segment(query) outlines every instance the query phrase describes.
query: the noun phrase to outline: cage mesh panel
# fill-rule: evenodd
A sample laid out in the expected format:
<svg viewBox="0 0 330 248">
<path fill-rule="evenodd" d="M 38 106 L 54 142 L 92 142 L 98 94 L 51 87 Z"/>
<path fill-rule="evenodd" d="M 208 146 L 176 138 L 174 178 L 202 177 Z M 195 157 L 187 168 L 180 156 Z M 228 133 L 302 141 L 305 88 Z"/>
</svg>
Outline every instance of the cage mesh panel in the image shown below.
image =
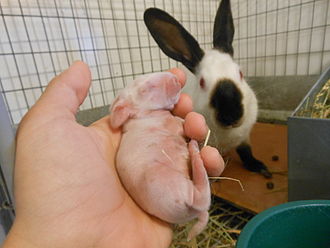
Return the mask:
<svg viewBox="0 0 330 248">
<path fill-rule="evenodd" d="M 171 0 L 167 1 L 153 0 L 127 0 L 123 1 L 103 0 L 0 0 L 0 89 L 5 99 L 13 124 L 17 124 L 25 113 L 35 102 L 44 90 L 49 81 L 76 60 L 83 60 L 90 66 L 93 80 L 89 94 L 80 109 L 90 109 L 110 104 L 117 92 L 138 75 L 146 73 L 166 70 L 179 65 L 163 54 L 148 33 L 143 21 L 143 13 L 146 8 L 155 6 L 165 10 L 177 18 L 197 39 L 205 49 L 211 48 L 213 21 L 219 1 L 211 0 Z M 275 76 L 320 74 L 330 63 L 330 29 L 329 0 L 250 0 L 232 0 L 232 8 L 236 30 L 234 40 L 235 57 L 246 76 Z"/>
</svg>

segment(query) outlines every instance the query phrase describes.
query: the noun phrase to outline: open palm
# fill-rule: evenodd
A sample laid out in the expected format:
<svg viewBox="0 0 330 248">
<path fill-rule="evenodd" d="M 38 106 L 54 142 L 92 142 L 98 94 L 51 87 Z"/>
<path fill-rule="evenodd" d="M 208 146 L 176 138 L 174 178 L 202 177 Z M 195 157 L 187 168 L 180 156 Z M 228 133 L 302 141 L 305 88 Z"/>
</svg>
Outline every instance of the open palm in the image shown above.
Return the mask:
<svg viewBox="0 0 330 248">
<path fill-rule="evenodd" d="M 109 124 L 109 117 L 105 117 L 87 127 L 80 126 L 75 120 L 75 114 L 79 106 L 86 97 L 90 84 L 90 72 L 87 66 L 81 62 L 76 62 L 66 71 L 53 80 L 39 100 L 23 119 L 18 129 L 14 184 L 15 182 L 16 219 L 5 245 L 16 244 L 18 248 L 22 244 L 26 247 L 126 247 L 168 247 L 171 241 L 172 233 L 170 225 L 154 217 L 149 215 L 139 208 L 126 192 L 119 179 L 115 167 L 115 155 L 120 142 L 121 131 L 112 129 Z M 177 112 L 184 115 L 191 110 L 188 103 L 188 107 L 182 104 L 177 107 Z"/>
</svg>

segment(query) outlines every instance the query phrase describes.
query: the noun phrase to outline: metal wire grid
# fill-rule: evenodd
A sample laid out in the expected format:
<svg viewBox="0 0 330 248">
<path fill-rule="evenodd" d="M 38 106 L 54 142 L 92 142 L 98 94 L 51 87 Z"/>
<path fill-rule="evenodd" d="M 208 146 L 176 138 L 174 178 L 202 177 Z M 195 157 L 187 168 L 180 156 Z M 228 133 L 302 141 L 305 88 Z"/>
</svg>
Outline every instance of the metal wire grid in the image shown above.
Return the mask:
<svg viewBox="0 0 330 248">
<path fill-rule="evenodd" d="M 178 64 L 167 58 L 160 50 L 148 33 L 142 20 L 144 9 L 155 6 L 167 11 L 177 18 L 199 41 L 204 48 L 209 48 L 211 44 L 213 21 L 219 0 L 170 0 L 128 0 L 124 1 L 108 0 L 0 0 L 0 87 L 9 111 L 12 123 L 16 124 L 42 93 L 49 80 L 65 69 L 75 60 L 79 59 L 88 63 L 91 69 L 93 78 L 91 90 L 81 109 L 89 109 L 110 104 L 117 92 L 138 75 L 151 72 L 165 70 Z M 326 42 L 330 37 L 329 0 L 254 0 L 250 1 L 232 0 L 232 8 L 236 30 L 234 42 L 235 56 L 247 76 L 307 75 L 319 73 L 330 64 L 330 43 Z"/>
<path fill-rule="evenodd" d="M 156 44 L 152 42 L 142 20 L 143 12 L 147 7 L 156 6 L 172 12 L 180 19 L 184 18 L 190 23 L 198 23 L 197 29 L 203 29 L 203 33 L 197 36 L 210 37 L 204 33 L 206 20 L 197 18 L 197 10 L 206 8 L 206 3 L 201 4 L 198 0 L 188 5 L 188 1 L 175 2 L 171 1 L 139 1 L 107 1 L 103 0 L 93 1 L 57 1 L 43 1 L 39 0 L 31 1 L 9 1 L 0 1 L 1 28 L 1 48 L 0 52 L 1 74 L 1 89 L 11 114 L 12 123 L 17 123 L 25 112 L 31 107 L 40 95 L 51 78 L 68 67 L 75 60 L 79 59 L 88 63 L 92 71 L 93 81 L 89 96 L 80 109 L 87 109 L 110 104 L 117 91 L 138 75 L 150 72 L 164 70 L 178 65 L 162 54 Z M 183 14 L 183 6 L 190 6 L 187 13 Z M 211 29 L 211 18 L 207 22 Z M 211 2 L 207 2 L 210 9 Z"/>
<path fill-rule="evenodd" d="M 247 76 L 271 76 L 304 75 L 318 75 L 329 66 L 330 56 L 330 17 L 329 0 L 298 0 L 284 1 L 280 0 L 264 1 L 253 0 L 255 1 L 239 1 L 239 6 L 234 11 L 238 17 L 235 24 L 237 29 L 235 36 L 236 53 L 236 58 L 244 70 Z"/>
</svg>

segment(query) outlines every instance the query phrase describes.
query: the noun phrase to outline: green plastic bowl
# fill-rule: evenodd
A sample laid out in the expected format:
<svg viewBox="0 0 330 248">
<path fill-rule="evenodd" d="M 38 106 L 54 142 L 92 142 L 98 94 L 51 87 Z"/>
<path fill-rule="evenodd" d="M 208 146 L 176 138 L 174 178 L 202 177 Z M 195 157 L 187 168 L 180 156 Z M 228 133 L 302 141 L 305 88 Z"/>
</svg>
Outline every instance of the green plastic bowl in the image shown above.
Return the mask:
<svg viewBox="0 0 330 248">
<path fill-rule="evenodd" d="M 308 200 L 306 201 L 296 201 L 283 204 L 273 207 L 262 212 L 251 219 L 243 229 L 238 239 L 236 248 L 330 248 L 330 200 Z"/>
</svg>

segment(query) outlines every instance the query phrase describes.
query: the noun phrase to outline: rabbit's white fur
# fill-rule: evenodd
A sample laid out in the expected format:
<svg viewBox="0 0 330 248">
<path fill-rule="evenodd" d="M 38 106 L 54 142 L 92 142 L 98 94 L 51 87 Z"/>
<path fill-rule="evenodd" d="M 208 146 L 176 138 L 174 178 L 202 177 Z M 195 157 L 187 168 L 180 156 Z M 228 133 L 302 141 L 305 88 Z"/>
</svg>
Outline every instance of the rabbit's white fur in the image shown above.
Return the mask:
<svg viewBox="0 0 330 248">
<path fill-rule="evenodd" d="M 263 163 L 254 157 L 250 146 L 249 135 L 254 123 L 256 122 L 258 106 L 256 96 L 244 79 L 238 65 L 234 62 L 232 58 L 234 51 L 232 44 L 235 30 L 232 16 L 230 0 L 221 0 L 214 22 L 213 41 L 213 49 L 204 52 L 197 41 L 180 23 L 167 13 L 157 8 L 151 8 L 145 11 L 144 16 L 144 20 L 147 27 L 153 37 L 163 52 L 171 58 L 180 62 L 196 75 L 194 76 L 188 72 L 188 79 L 186 91 L 192 96 L 195 105 L 194 110 L 204 115 L 211 130 L 211 135 L 210 144 L 217 147 L 220 152 L 225 152 L 235 147 L 245 167 L 251 171 L 259 172 L 269 179 L 271 174 Z"/>
<path fill-rule="evenodd" d="M 186 69 L 187 79 L 186 86 L 183 91 L 192 96 L 194 104 L 194 111 L 198 112 L 204 115 L 211 131 L 212 131 L 211 135 L 210 144 L 215 146 L 224 152 L 236 147 L 245 141 L 249 140 L 250 131 L 256 121 L 258 108 L 256 96 L 243 78 L 241 79 L 239 66 L 234 62 L 231 56 L 216 49 L 212 49 L 205 52 L 204 56 L 196 70 L 196 76 Z M 241 125 L 234 128 L 224 128 L 217 123 L 215 117 L 214 109 L 209 106 L 209 97 L 211 92 L 218 81 L 226 78 L 231 79 L 242 94 L 242 103 L 244 110 Z M 205 87 L 201 89 L 199 82 L 202 77 L 205 82 Z"/>
</svg>

